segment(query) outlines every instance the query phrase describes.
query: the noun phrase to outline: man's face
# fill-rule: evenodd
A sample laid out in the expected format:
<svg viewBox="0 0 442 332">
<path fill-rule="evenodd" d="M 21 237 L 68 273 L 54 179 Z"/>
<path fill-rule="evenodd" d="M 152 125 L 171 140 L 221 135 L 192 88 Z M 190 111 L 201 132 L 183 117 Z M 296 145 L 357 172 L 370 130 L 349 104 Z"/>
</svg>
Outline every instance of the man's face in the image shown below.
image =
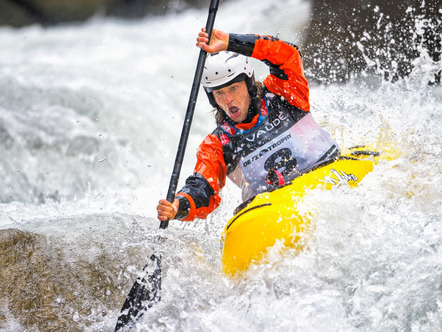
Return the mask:
<svg viewBox="0 0 442 332">
<path fill-rule="evenodd" d="M 241 81 L 232 84 L 226 87 L 212 91 L 216 102 L 221 108 L 234 122 L 239 123 L 246 119 L 250 102 L 250 96 L 248 92 L 247 85 L 245 81 Z"/>
</svg>

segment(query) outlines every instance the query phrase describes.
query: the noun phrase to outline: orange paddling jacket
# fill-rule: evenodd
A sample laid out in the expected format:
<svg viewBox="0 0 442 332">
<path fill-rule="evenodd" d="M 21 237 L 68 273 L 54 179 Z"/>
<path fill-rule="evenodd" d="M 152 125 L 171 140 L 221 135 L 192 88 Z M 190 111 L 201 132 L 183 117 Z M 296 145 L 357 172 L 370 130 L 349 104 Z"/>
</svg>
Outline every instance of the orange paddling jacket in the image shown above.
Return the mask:
<svg viewBox="0 0 442 332">
<path fill-rule="evenodd" d="M 228 50 L 261 60 L 269 66 L 270 73 L 263 82 L 263 92 L 260 110 L 250 123 L 237 124 L 227 121 L 220 123 L 216 129 L 204 139 L 197 152 L 197 162 L 193 174 L 187 178 L 185 186 L 175 195 L 180 203 L 176 219 L 188 221 L 198 218 L 204 219 L 210 213 L 219 206 L 221 199 L 218 192 L 225 186 L 227 176 L 243 190 L 243 200 L 249 199 L 258 193 L 270 189 L 266 182 L 266 176 L 269 170 L 279 168 L 272 166 L 284 160 L 284 165 L 281 169 L 284 180 L 289 181 L 299 175 L 301 171 L 323 161 L 336 158 L 340 153 L 339 147 L 323 129 L 318 126 L 311 116 L 310 111 L 308 82 L 304 76 L 301 56 L 296 46 L 270 36 L 230 34 Z"/>
</svg>

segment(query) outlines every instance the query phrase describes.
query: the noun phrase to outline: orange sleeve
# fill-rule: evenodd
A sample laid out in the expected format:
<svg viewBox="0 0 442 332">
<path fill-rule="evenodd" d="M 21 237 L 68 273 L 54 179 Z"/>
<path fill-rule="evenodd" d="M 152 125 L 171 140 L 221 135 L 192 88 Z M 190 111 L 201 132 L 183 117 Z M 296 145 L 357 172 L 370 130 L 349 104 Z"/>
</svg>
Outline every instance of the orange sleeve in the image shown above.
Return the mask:
<svg viewBox="0 0 442 332">
<path fill-rule="evenodd" d="M 201 176 L 205 179 L 204 184 L 207 183 L 211 188 L 197 188 L 189 186 L 185 186 L 176 196 L 183 196 L 189 201 L 190 205 L 189 215 L 182 221 L 189 221 L 196 218 L 205 219 L 207 215 L 219 206 L 221 199 L 218 194 L 224 186 L 226 182 L 227 167 L 224 161 L 222 146 L 218 137 L 213 134 L 209 134 L 204 140 L 199 147 L 197 154 L 197 159 L 194 176 Z"/>
<path fill-rule="evenodd" d="M 308 83 L 304 75 L 301 55 L 295 46 L 275 38 L 266 36 L 260 36 L 256 40 L 252 55 L 251 56 L 259 60 L 267 61 L 279 68 L 286 75 L 287 79 L 278 77 L 272 74 L 268 75 L 263 82 L 270 91 L 285 98 L 290 104 L 299 108 L 307 112 L 310 110 L 309 95 L 309 90 Z"/>
</svg>

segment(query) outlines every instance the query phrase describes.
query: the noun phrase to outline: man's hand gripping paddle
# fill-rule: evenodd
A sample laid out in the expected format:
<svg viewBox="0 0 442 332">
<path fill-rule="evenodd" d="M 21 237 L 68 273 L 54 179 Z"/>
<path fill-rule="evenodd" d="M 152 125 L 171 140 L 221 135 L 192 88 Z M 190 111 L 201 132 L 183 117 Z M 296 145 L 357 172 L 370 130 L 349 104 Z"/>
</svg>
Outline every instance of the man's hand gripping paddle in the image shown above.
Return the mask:
<svg viewBox="0 0 442 332">
<path fill-rule="evenodd" d="M 134 325 L 147 309 L 151 307 L 161 299 L 161 254 L 153 253 L 150 258 L 148 263 L 144 266 L 142 273 L 137 278 L 124 303 L 119 315 L 115 329 L 117 331 Z M 191 124 L 196 103 L 203 70 L 206 57 L 206 52 L 201 49 L 200 51 L 189 100 L 182 131 L 172 174 L 166 199 L 171 203 L 173 203 L 180 174 L 189 135 Z M 210 38 L 212 32 L 216 14 L 220 0 L 211 0 L 206 26 L 206 30 Z M 167 229 L 169 221 L 160 221 L 160 229 Z M 163 238 L 158 238 L 159 242 L 163 242 Z"/>
</svg>

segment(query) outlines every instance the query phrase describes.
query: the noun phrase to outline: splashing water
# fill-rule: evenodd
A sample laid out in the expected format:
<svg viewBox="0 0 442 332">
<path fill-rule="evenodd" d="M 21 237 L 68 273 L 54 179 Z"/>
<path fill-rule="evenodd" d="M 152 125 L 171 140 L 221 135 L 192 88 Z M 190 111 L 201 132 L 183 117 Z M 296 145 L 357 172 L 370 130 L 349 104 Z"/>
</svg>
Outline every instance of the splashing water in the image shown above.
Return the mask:
<svg viewBox="0 0 442 332">
<path fill-rule="evenodd" d="M 155 206 L 166 192 L 198 54 L 194 41 L 196 33 L 205 22 L 205 11 L 190 10 L 183 13 L 133 22 L 96 18 L 87 23 L 46 29 L 36 26 L 20 29 L 0 28 L 0 226 L 33 232 L 44 237 L 48 254 L 57 253 L 67 272 L 89 281 L 85 290 L 72 290 L 72 299 L 57 298 L 52 306 L 71 330 L 96 331 L 112 330 L 120 307 L 138 270 L 144 265 L 158 233 Z M 143 331 L 264 331 L 442 331 L 442 232 L 441 111 L 442 91 L 440 86 L 428 86 L 428 80 L 441 68 L 422 50 L 409 77 L 394 84 L 371 74 L 344 84 L 311 87 L 312 111 L 317 121 L 328 130 L 343 148 L 364 143 L 381 149 L 394 149 L 401 154 L 395 161 L 379 163 L 356 190 L 342 187 L 330 192 L 316 190 L 309 192 L 302 204 L 312 215 L 312 231 L 305 251 L 296 255 L 292 250 L 281 250 L 281 243 L 272 248 L 263 264 L 255 265 L 241 278 L 229 279 L 222 275 L 220 265 L 219 234 L 240 200 L 239 190 L 228 184 L 222 193 L 223 203 L 207 220 L 190 223 L 171 222 L 166 242 L 155 248 L 163 252 L 163 301 L 147 313 L 138 328 Z M 309 6 L 298 0 L 269 2 L 256 0 L 248 15 L 240 18 L 235 13 L 245 6 L 245 1 L 228 3 L 218 14 L 216 26 L 233 32 L 271 34 L 295 43 L 302 38 L 300 32 L 308 17 Z M 214 124 L 209 105 L 204 95 L 199 96 L 180 183 L 192 172 L 197 146 Z M 39 328 L 35 323 L 27 324 L 11 304 L 0 300 L 0 330 L 11 331 Z M 95 275 L 83 276 L 87 264 L 97 264 Z M 258 80 L 266 76 L 265 66 L 256 63 Z"/>
</svg>

